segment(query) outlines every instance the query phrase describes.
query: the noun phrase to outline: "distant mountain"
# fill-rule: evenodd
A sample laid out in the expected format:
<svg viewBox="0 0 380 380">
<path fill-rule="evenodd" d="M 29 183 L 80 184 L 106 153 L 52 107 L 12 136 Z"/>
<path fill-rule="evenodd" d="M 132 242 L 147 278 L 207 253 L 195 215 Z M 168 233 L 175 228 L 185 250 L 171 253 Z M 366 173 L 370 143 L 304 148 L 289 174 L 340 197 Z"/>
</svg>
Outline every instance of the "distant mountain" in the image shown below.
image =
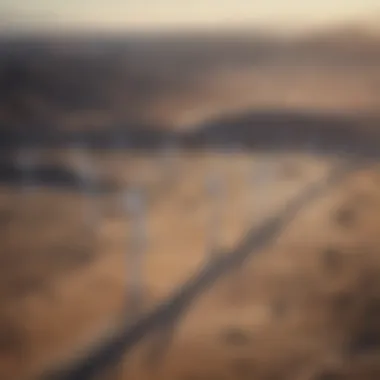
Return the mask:
<svg viewBox="0 0 380 380">
<path fill-rule="evenodd" d="M 264 67 L 268 65 L 281 65 L 286 63 L 301 65 L 358 65 L 364 68 L 369 65 L 380 67 L 380 38 L 356 29 L 345 28 L 337 30 L 330 30 L 322 33 L 289 39 L 255 33 L 244 33 L 161 35 L 114 35 L 71 37 L 3 37 L 0 41 L 0 127 L 2 131 L 11 130 L 16 133 L 26 128 L 32 133 L 52 133 L 56 130 L 81 129 L 86 130 L 106 128 L 110 125 L 126 124 L 142 127 L 148 125 L 160 128 L 159 123 L 154 123 L 149 119 L 152 107 L 163 98 L 179 98 L 184 94 L 190 94 L 203 85 L 203 79 L 221 69 L 238 70 L 247 67 Z"/>
</svg>

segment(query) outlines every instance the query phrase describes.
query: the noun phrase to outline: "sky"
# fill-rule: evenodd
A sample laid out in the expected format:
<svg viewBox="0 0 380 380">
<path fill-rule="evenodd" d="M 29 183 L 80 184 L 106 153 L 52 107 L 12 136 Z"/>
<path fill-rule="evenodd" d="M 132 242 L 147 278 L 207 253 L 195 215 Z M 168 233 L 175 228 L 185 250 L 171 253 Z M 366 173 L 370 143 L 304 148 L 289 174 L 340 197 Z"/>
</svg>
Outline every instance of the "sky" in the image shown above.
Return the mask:
<svg viewBox="0 0 380 380">
<path fill-rule="evenodd" d="M 238 26 L 274 29 L 300 29 L 314 27 L 321 27 L 347 23 L 369 19 L 374 26 L 378 17 L 380 25 L 380 0 L 221 0 L 68 0 L 0 0 L 0 26 L 3 30 L 32 29 L 46 29 L 51 30 L 76 28 L 81 29 L 137 30 L 214 28 L 219 27 L 225 28 Z"/>
</svg>

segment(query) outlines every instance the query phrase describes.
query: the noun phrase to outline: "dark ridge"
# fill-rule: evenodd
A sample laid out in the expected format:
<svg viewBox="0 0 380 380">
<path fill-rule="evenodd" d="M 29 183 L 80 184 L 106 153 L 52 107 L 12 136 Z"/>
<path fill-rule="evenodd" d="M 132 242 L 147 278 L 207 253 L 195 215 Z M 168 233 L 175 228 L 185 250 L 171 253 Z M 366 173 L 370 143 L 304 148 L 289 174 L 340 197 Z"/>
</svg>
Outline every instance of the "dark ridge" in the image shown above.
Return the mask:
<svg viewBox="0 0 380 380">
<path fill-rule="evenodd" d="M 264 112 L 254 111 L 220 117 L 194 126 L 185 132 L 169 131 L 160 126 L 148 125 L 131 125 L 123 124 L 111 126 L 98 130 L 91 130 L 71 131 L 54 129 L 54 126 L 35 126 L 31 128 L 11 129 L 0 125 L 0 151 L 17 148 L 21 146 L 50 147 L 59 147 L 64 148 L 71 144 L 82 144 L 89 148 L 103 149 L 107 150 L 126 149 L 158 150 L 169 140 L 176 140 L 179 146 L 187 150 L 228 148 L 236 145 L 245 150 L 272 150 L 281 151 L 285 150 L 312 151 L 316 154 L 349 155 L 364 157 L 376 158 L 379 153 L 380 132 L 371 127 L 376 123 L 368 117 L 352 117 L 348 116 L 300 112 L 273 111 Z"/>
<path fill-rule="evenodd" d="M 24 178 L 21 170 L 13 162 L 0 161 L 0 183 L 10 185 L 21 185 L 25 184 L 29 186 L 39 186 L 57 188 L 61 188 L 79 190 L 83 189 L 84 183 L 82 178 L 76 173 L 62 166 L 47 164 L 36 166 L 32 171 L 28 173 L 28 178 Z M 91 190 L 92 193 L 103 193 L 111 190 L 111 184 L 103 182 L 90 181 L 86 185 L 87 192 Z"/>
<path fill-rule="evenodd" d="M 120 148 L 149 149 L 153 149 L 162 146 L 170 134 L 170 132 L 164 131 L 156 127 L 145 126 L 131 126 L 123 125 L 117 127 L 113 126 L 99 130 L 63 131 L 54 130 L 54 127 L 48 128 L 24 128 L 20 130 L 11 130 L 0 125 L 0 150 L 7 150 L 22 147 L 33 146 L 37 148 L 49 147 L 65 148 L 72 144 L 80 144 L 90 148 L 115 150 Z"/>
<path fill-rule="evenodd" d="M 249 112 L 226 116 L 197 125 L 192 130 L 183 134 L 182 139 L 184 145 L 190 148 L 215 146 L 222 147 L 237 144 L 246 149 L 267 150 L 301 150 L 312 149 L 321 153 L 341 153 L 367 155 L 376 154 L 376 147 L 380 139 L 380 134 L 362 127 L 370 122 L 364 118 L 347 117 L 338 115 L 314 114 L 309 113 L 274 111 L 267 112 Z"/>
</svg>

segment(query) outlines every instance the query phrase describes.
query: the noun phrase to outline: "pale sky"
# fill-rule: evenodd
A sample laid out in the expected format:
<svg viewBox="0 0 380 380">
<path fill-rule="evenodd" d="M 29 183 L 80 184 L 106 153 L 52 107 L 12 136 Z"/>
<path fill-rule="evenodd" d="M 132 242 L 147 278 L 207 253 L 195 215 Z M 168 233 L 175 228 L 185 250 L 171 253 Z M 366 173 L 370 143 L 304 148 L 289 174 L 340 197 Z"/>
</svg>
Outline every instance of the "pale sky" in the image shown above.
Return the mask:
<svg viewBox="0 0 380 380">
<path fill-rule="evenodd" d="M 370 18 L 372 23 L 376 24 L 376 18 L 380 18 L 380 0 L 223 0 L 72 0 L 0 0 L 0 24 L 3 28 L 46 28 L 51 29 L 68 28 L 141 29 L 166 29 L 182 27 L 184 28 L 244 26 L 278 28 L 301 28 L 313 26 L 320 27 Z"/>
</svg>

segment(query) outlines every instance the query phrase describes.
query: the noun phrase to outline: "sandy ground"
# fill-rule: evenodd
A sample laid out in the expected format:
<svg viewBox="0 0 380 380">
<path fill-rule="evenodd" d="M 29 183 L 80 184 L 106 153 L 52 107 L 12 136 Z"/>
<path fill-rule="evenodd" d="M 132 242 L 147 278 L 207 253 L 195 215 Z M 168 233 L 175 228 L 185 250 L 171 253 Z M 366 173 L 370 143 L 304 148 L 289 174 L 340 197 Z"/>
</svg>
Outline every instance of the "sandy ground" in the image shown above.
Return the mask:
<svg viewBox="0 0 380 380">
<path fill-rule="evenodd" d="M 303 211 L 278 240 L 239 271 L 224 279 L 198 302 L 179 327 L 172 345 L 158 365 L 152 368 L 146 358 L 150 348 L 150 342 L 128 360 L 120 378 L 147 379 L 153 377 L 163 379 L 333 379 L 377 379 L 380 373 L 378 341 L 379 259 L 378 253 L 379 235 L 378 218 L 380 205 L 377 188 L 379 178 L 377 172 L 368 170 L 357 173 L 343 183 L 322 199 Z"/>
<path fill-rule="evenodd" d="M 358 173 L 302 213 L 272 245 L 240 270 L 223 279 L 200 299 L 180 325 L 171 346 L 153 372 L 146 360 L 152 342 L 144 342 L 112 376 L 119 378 L 206 379 L 335 379 L 330 372 L 354 379 L 376 378 L 376 347 L 363 355 L 360 348 L 351 353 L 352 340 L 358 339 L 372 299 L 379 297 L 377 280 L 380 198 L 376 187 L 380 179 L 375 169 Z M 45 369 L 71 359 L 113 330 L 118 324 L 128 301 L 128 258 L 131 223 L 123 209 L 123 192 L 91 198 L 77 192 L 70 193 L 39 189 L 29 193 L 3 187 L 0 193 L 1 218 L 0 315 L 0 379 L 28 379 Z M 193 155 L 185 153 L 177 162 L 178 174 L 173 182 L 166 183 L 164 169 L 157 157 L 117 156 L 96 154 L 94 158 L 101 175 L 112 176 L 112 169 L 127 182 L 138 183 L 149 191 L 147 220 L 148 244 L 144 265 L 144 298 L 141 310 L 148 310 L 166 297 L 206 261 L 211 238 L 209 225 L 215 203 L 205 191 L 205 179 L 216 172 L 225 184 L 219 244 L 222 250 L 233 248 L 250 225 L 261 221 L 278 210 L 308 183 L 324 176 L 331 163 L 304 156 Z"/>
</svg>

